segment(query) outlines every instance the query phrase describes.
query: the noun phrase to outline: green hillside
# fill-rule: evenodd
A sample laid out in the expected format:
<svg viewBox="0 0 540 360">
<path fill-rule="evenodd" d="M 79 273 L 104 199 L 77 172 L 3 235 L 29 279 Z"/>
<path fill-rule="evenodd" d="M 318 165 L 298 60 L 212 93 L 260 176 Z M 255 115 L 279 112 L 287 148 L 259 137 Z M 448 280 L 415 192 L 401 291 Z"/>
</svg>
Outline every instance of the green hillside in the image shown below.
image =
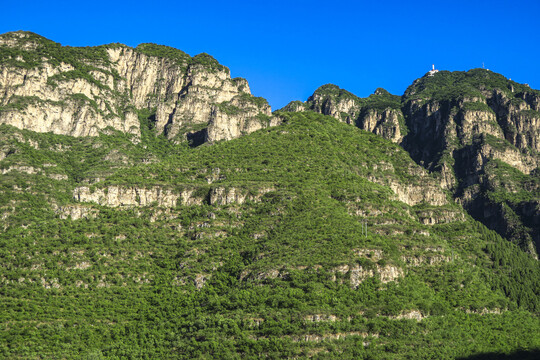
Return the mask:
<svg viewBox="0 0 540 360">
<path fill-rule="evenodd" d="M 153 133 L 142 113 L 141 142 L 133 145 L 129 136 L 118 132 L 92 138 L 42 134 L 0 125 L 0 316 L 0 357 L 12 359 L 114 359 L 221 358 L 450 359 L 487 353 L 531 355 L 540 348 L 540 270 L 535 259 L 474 220 L 441 189 L 436 179 L 413 161 L 405 150 L 385 139 L 318 113 L 277 113 L 285 124 L 225 142 L 191 148 L 187 144 L 175 145 Z"/>
</svg>

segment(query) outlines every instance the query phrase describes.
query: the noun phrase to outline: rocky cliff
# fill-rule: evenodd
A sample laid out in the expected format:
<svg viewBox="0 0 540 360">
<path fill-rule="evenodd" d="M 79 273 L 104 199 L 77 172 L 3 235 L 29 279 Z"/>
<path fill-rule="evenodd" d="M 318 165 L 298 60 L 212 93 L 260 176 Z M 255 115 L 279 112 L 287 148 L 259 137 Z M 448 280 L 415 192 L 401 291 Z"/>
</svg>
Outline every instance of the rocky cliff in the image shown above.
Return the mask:
<svg viewBox="0 0 540 360">
<path fill-rule="evenodd" d="M 540 160 L 538 143 L 540 139 L 540 92 L 525 85 L 516 83 L 488 70 L 475 69 L 467 72 L 452 72 L 442 71 L 432 76 L 427 75 L 415 81 L 406 91 L 402 100 L 402 108 L 410 132 L 402 144 L 415 160 L 430 170 L 440 173 L 443 186 L 453 190 L 454 196 L 472 215 L 507 238 L 518 243 L 532 253 L 540 246 L 540 230 L 537 213 L 540 206 L 538 167 Z"/>
<path fill-rule="evenodd" d="M 346 123 L 355 125 L 360 128 L 374 133 L 399 144 L 402 140 L 406 132 L 404 120 L 400 107 L 400 98 L 391 94 L 382 88 L 377 89 L 374 93 L 367 98 L 360 98 L 351 93 L 332 84 L 320 86 L 308 100 L 304 103 L 294 100 L 281 110 L 297 112 L 309 110 L 326 115 L 328 115 Z"/>
<path fill-rule="evenodd" d="M 95 136 L 104 131 L 115 130 L 130 134 L 137 140 L 140 136 L 139 111 L 144 110 L 156 132 L 176 141 L 193 138 L 198 142 L 230 139 L 276 123 L 277 119 L 272 119 L 270 106 L 264 99 L 251 96 L 247 81 L 240 78 L 231 79 L 229 70 L 206 53 L 191 57 L 177 49 L 151 44 L 141 44 L 135 49 L 119 44 L 113 44 L 90 48 L 65 47 L 30 32 L 15 32 L 0 35 L 0 122 L 29 130 L 76 136 Z"/>
<path fill-rule="evenodd" d="M 379 358 L 381 353 L 418 359 L 417 348 L 425 358 L 460 358 L 487 349 L 503 353 L 515 348 L 535 348 L 540 326 L 535 316 L 540 309 L 540 270 L 538 262 L 467 215 L 440 185 L 441 179 L 415 163 L 404 149 L 384 138 L 313 111 L 276 113 L 284 121 L 281 125 L 234 139 L 192 149 L 141 128 L 140 143 L 119 132 L 81 137 L 35 132 L 0 123 L 0 311 L 4 325 L 0 333 L 0 351 L 4 358 L 140 358 L 200 358 L 202 353 L 213 358 L 282 358 L 286 357 Z M 494 218 L 512 211 L 496 198 L 519 188 L 535 189 L 530 176 L 497 159 L 483 164 L 492 187 L 506 191 L 492 194 L 494 203 L 503 207 L 484 207 Z M 487 146 L 473 137 L 484 155 L 506 156 L 496 145 Z M 523 214 L 535 222 L 535 207 L 523 208 Z M 508 174 L 522 182 L 509 181 Z M 85 354 L 81 349 L 97 350 Z"/>
<path fill-rule="evenodd" d="M 531 252 L 536 254 L 535 246 L 540 246 L 540 223 L 538 215 L 540 211 L 540 178 L 538 168 L 540 160 L 540 91 L 534 90 L 527 85 L 516 83 L 488 70 L 476 69 L 466 72 L 453 72 L 443 71 L 428 74 L 417 80 L 407 89 L 402 97 L 393 96 L 383 89 L 378 89 L 369 98 L 361 98 L 334 85 L 323 85 L 304 103 L 297 101 L 289 103 L 283 110 L 293 112 L 309 110 L 328 115 L 401 144 L 415 161 L 438 176 L 441 187 L 452 192 L 456 201 L 463 205 L 474 217 Z"/>
<path fill-rule="evenodd" d="M 194 186 L 179 190 L 175 190 L 159 186 L 146 187 L 126 186 L 111 186 L 103 188 L 92 189 L 86 186 L 74 188 L 73 197 L 74 199 L 81 202 L 91 202 L 110 207 L 142 207 L 149 206 L 169 208 L 174 208 L 181 204 L 186 206 L 207 204 L 216 206 L 232 204 L 242 204 L 247 201 L 260 201 L 261 196 L 274 189 L 265 187 L 251 193 L 245 189 L 231 187 L 227 188 L 218 186 L 211 189 L 192 187 Z"/>
<path fill-rule="evenodd" d="M 379 183 L 392 189 L 399 200 L 412 205 L 423 203 L 439 206 L 447 201 L 444 190 L 449 190 L 456 201 L 465 207 L 472 216 L 534 254 L 540 243 L 540 170 L 540 92 L 487 70 L 477 69 L 466 72 L 447 72 L 429 73 L 414 82 L 400 98 L 379 87 L 370 97 L 361 98 L 332 84 L 321 86 L 305 102 L 293 101 L 274 116 L 265 99 L 252 96 L 246 79 L 230 77 L 230 70 L 205 53 L 192 57 L 178 49 L 152 44 L 142 44 L 133 48 L 118 43 L 88 48 L 65 47 L 33 33 L 21 31 L 0 35 L 0 123 L 31 131 L 76 136 L 91 136 L 118 131 L 130 135 L 133 142 L 139 142 L 145 130 L 164 135 L 173 143 L 187 142 L 194 145 L 232 139 L 283 122 L 283 112 L 312 111 L 327 115 L 400 144 L 417 163 L 436 175 L 437 184 L 430 180 L 415 184 Z M 17 167 L 4 167 L 2 173 L 16 171 Z M 0 160 L 11 150 L 0 149 Z M 435 223 L 428 213 L 425 223 Z M 148 198 L 163 201 L 159 194 Z M 51 179 L 65 174 L 49 174 Z M 129 203 L 144 204 L 143 199 Z"/>
</svg>

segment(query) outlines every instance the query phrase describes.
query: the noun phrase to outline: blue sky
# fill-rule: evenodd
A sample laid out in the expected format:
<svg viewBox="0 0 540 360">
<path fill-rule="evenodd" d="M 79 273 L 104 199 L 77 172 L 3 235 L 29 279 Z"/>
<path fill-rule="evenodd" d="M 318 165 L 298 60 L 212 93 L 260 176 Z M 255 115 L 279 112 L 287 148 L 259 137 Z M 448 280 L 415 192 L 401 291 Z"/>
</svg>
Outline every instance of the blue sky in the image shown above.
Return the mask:
<svg viewBox="0 0 540 360">
<path fill-rule="evenodd" d="M 275 110 L 294 100 L 305 100 L 320 84 L 333 83 L 360 96 L 368 96 L 378 87 L 383 87 L 395 94 L 401 95 L 409 84 L 429 70 L 433 62 L 439 70 L 464 70 L 484 66 L 519 82 L 528 83 L 534 88 L 540 89 L 540 0 L 488 1 L 343 1 L 339 0 L 285 1 L 136 1 L 24 1 L 0 0 L 3 18 L 0 24 L 0 33 L 18 30 L 33 31 L 64 45 L 87 46 L 118 42 L 133 46 L 146 41 L 176 47 L 192 55 L 205 51 L 231 69 L 231 75 L 244 77 L 249 81 L 253 95 L 266 97 Z"/>
</svg>

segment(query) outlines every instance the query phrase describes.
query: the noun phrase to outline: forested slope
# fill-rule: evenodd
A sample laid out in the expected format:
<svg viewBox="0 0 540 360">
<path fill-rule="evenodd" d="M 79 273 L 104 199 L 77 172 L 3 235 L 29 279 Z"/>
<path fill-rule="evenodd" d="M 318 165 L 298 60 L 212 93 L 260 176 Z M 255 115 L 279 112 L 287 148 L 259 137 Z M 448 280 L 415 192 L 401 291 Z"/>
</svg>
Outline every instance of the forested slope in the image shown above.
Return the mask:
<svg viewBox="0 0 540 360">
<path fill-rule="evenodd" d="M 416 164 L 402 148 L 386 139 L 313 112 L 277 113 L 284 125 L 258 131 L 234 140 L 191 148 L 185 142 L 177 145 L 154 133 L 145 114 L 140 112 L 141 141 L 135 145 L 129 136 L 119 131 L 88 138 L 30 132 L 5 125 L 0 126 L 0 153 L 2 226 L 0 234 L 0 356 L 8 358 L 360 358 L 382 359 L 466 357 L 488 352 L 507 353 L 539 349 L 540 275 L 537 260 L 471 218 L 433 176 Z"/>
</svg>

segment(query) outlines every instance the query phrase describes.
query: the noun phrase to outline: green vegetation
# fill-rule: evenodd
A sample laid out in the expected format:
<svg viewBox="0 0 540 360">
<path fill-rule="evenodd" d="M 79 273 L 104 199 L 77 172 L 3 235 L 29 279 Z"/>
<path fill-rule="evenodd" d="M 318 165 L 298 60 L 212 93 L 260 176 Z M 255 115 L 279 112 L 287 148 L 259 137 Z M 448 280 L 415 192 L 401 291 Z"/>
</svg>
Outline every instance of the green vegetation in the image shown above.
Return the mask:
<svg viewBox="0 0 540 360">
<path fill-rule="evenodd" d="M 367 108 L 371 109 L 375 109 L 379 111 L 383 111 L 388 109 L 401 110 L 401 97 L 399 96 L 393 95 L 384 89 L 378 88 L 375 93 L 369 96 L 366 100 L 366 104 Z"/>
<path fill-rule="evenodd" d="M 160 57 L 169 59 L 173 61 L 178 65 L 185 66 L 191 62 L 191 57 L 184 52 L 178 49 L 172 47 L 150 43 L 144 43 L 139 45 L 134 49 L 141 53 L 151 56 Z"/>
<path fill-rule="evenodd" d="M 245 105 L 257 107 L 255 108 L 260 109 L 269 105 L 267 100 L 261 97 L 255 97 L 251 95 L 246 93 L 242 93 L 241 95 L 236 96 L 233 100 L 229 101 L 225 101 L 221 103 L 216 104 L 219 110 L 229 115 L 235 115 L 241 113 L 245 111 L 244 107 Z M 259 116 L 260 120 L 265 120 L 266 123 L 269 118 L 269 116 L 261 113 Z M 233 104 L 238 103 L 239 102 L 242 107 Z"/>
<path fill-rule="evenodd" d="M 219 110 L 228 115 L 235 115 L 240 113 L 243 111 L 238 106 L 234 105 L 229 101 L 224 101 L 224 102 L 217 104 L 216 104 L 219 109 Z"/>
<path fill-rule="evenodd" d="M 112 44 L 91 48 L 66 48 L 31 32 L 1 34 L 0 64 L 22 74 L 26 69 L 63 64 L 68 70 L 48 78 L 48 85 L 57 90 L 66 81 L 81 79 L 116 99 L 110 104 L 80 93 L 67 95 L 63 101 L 54 102 L 33 96 L 11 96 L 0 111 L 25 111 L 29 106 L 43 104 L 88 106 L 103 116 L 123 116 L 127 110 L 138 112 L 141 131 L 140 142 L 110 127 L 97 137 L 73 137 L 35 133 L 0 124 L 0 358 L 267 358 L 450 359 L 492 352 L 503 354 L 540 349 L 540 270 L 531 241 L 537 234 L 540 175 L 538 169 L 526 174 L 496 158 L 519 153 L 518 143 L 509 143 L 523 126 L 503 120 L 491 94 L 497 93 L 510 111 L 533 103 L 538 92 L 486 70 L 442 72 L 417 80 L 401 98 L 381 88 L 365 99 L 330 84 L 321 86 L 306 103 L 294 102 L 273 114 L 284 123 L 231 141 L 202 145 L 208 124 L 184 121 L 173 140 L 155 132 L 158 91 L 146 96 L 148 109 L 136 109 L 129 104 L 130 90 L 118 91 L 118 77 L 107 55 L 111 48 L 129 50 L 126 45 Z M 154 44 L 141 44 L 134 51 L 158 58 L 184 74 L 190 65 L 205 71 L 229 71 L 205 52 L 192 58 L 180 50 Z M 400 146 L 373 134 L 311 111 L 287 112 L 308 109 L 329 112 L 360 125 L 364 116 L 380 116 L 376 131 L 391 134 L 397 120 L 402 134 L 408 135 L 405 145 L 416 144 L 415 159 L 436 173 L 428 174 Z M 246 107 L 259 113 L 248 120 L 268 124 L 270 117 L 260 111 L 269 103 L 246 93 L 215 106 L 233 116 Z M 464 111 L 494 112 L 507 139 L 476 132 L 498 130 L 493 115 L 474 124 L 462 123 Z M 471 214 L 486 221 L 498 234 L 475 221 L 451 197 L 464 195 Z M 530 171 L 537 152 L 521 148 L 524 171 Z M 536 110 L 510 114 L 524 123 L 540 116 Z M 438 184 L 455 176 L 453 195 Z M 470 125 L 473 134 L 458 133 Z M 240 86 L 245 79 L 230 80 Z"/>
<path fill-rule="evenodd" d="M 104 47 L 75 47 L 63 46 L 34 33 L 22 31 L 7 33 L 0 35 L 1 40 L 15 42 L 18 46 L 0 45 L 0 65 L 9 65 L 28 69 L 41 66 L 43 62 L 42 58 L 46 58 L 48 63 L 54 66 L 60 65 L 61 63 L 73 65 L 76 70 L 88 68 L 100 70 L 88 64 L 105 65 L 109 63 L 107 52 Z"/>
<path fill-rule="evenodd" d="M 263 113 L 260 113 L 256 115 L 256 119 L 264 126 L 268 126 L 270 121 L 271 117 Z"/>
<path fill-rule="evenodd" d="M 107 49 L 120 47 L 130 49 L 126 46 L 121 44 L 110 44 L 93 47 L 76 47 L 64 46 L 34 33 L 22 31 L 0 34 L 0 41 L 6 41 L 8 45 L 0 45 L 0 65 L 6 65 L 17 68 L 28 69 L 41 67 L 46 63 L 56 67 L 62 64 L 71 65 L 74 69 L 54 75 L 48 79 L 48 84 L 54 87 L 58 86 L 58 82 L 79 78 L 97 86 L 101 89 L 114 90 L 109 88 L 95 77 L 91 72 L 100 72 L 107 76 L 112 76 L 115 81 L 119 81 L 119 74 L 114 70 L 105 70 L 111 65 Z M 192 58 L 184 52 L 171 47 L 149 43 L 138 45 L 134 50 L 147 55 L 170 59 L 184 71 L 189 64 L 203 65 L 207 70 L 230 71 L 225 66 L 221 65 L 210 55 L 202 53 Z"/>
<path fill-rule="evenodd" d="M 461 107 L 462 110 L 469 111 L 484 111 L 492 113 L 494 113 L 493 111 L 486 103 L 482 102 L 464 102 L 462 106 Z"/>
<path fill-rule="evenodd" d="M 532 201 L 540 197 L 540 178 L 539 174 L 527 175 L 502 161 L 494 159 L 490 161 L 485 170 L 489 177 L 491 178 L 489 195 L 491 199 L 497 202 L 507 202 L 515 204 L 526 201 Z"/>
<path fill-rule="evenodd" d="M 503 92 L 510 97 L 521 97 L 523 92 L 540 94 L 537 90 L 532 90 L 528 86 L 511 81 L 499 74 L 483 69 L 473 69 L 466 72 L 456 71 L 452 72 L 446 71 L 440 71 L 432 76 L 425 76 L 415 81 L 405 92 L 404 96 L 407 100 L 418 99 L 428 99 L 438 101 L 448 101 L 470 98 L 477 98 L 484 99 L 483 91 L 496 89 Z"/>
<path fill-rule="evenodd" d="M 107 76 L 112 75 L 116 80 L 120 79 L 117 73 L 113 73 L 105 70 L 89 67 L 82 65 L 76 70 L 67 71 L 51 76 L 47 80 L 47 84 L 53 87 L 57 87 L 59 82 L 77 79 L 83 79 L 87 81 L 87 82 L 96 86 L 100 89 L 105 89 L 110 91 L 114 91 L 111 89 L 106 85 L 96 79 L 91 73 L 91 71 L 98 71 L 102 73 Z"/>
<path fill-rule="evenodd" d="M 283 111 L 294 112 L 299 110 L 304 111 L 306 110 L 306 105 L 302 102 L 298 100 L 296 100 L 289 103 L 284 107 L 279 111 Z"/>
<path fill-rule="evenodd" d="M 225 71 L 228 73 L 230 72 L 228 68 L 218 63 L 218 61 L 210 55 L 206 53 L 202 53 L 197 55 L 192 58 L 192 63 L 194 64 L 203 65 L 205 68 L 220 71 Z"/>
<path fill-rule="evenodd" d="M 150 43 L 144 43 L 138 45 L 135 50 L 146 55 L 164 58 L 171 60 L 177 65 L 178 65 L 185 71 L 188 65 L 193 64 L 202 65 L 209 70 L 216 70 L 229 72 L 228 68 L 220 64 L 217 60 L 207 53 L 202 53 L 192 57 L 180 50 L 172 47 Z"/>
<path fill-rule="evenodd" d="M 154 110 L 140 110 L 141 142 L 134 145 L 125 134 L 83 138 L 34 133 L 0 125 L 0 169 L 8 169 L 0 183 L 0 204 L 4 218 L 0 235 L 0 358 L 272 358 L 449 359 L 485 352 L 507 353 L 539 348 L 540 272 L 537 262 L 512 244 L 467 216 L 456 204 L 410 206 L 396 200 L 391 189 L 366 179 L 384 179 L 405 185 L 429 183 L 435 179 L 416 175 L 417 166 L 402 148 L 380 137 L 314 113 L 278 113 L 286 124 L 259 131 L 239 139 L 191 149 L 186 143 L 176 145 L 153 133 Z M 190 205 L 181 200 L 172 206 L 160 206 L 159 201 L 143 207 L 113 207 L 74 200 L 73 190 L 84 185 L 95 191 L 138 187 L 137 202 L 144 196 L 140 189 L 166 189 L 174 192 L 193 191 L 191 197 L 203 199 L 200 205 Z M 244 195 L 246 201 L 220 202 L 213 198 L 219 190 Z M 440 221 L 434 225 L 424 225 L 418 217 L 431 212 Z M 422 315 L 421 321 L 397 317 L 412 311 Z M 388 281 L 379 273 L 385 270 L 398 272 L 394 281 Z M 443 220 L 446 213 L 463 214 L 453 221 Z M 375 272 L 363 279 L 358 269 Z M 79 219 L 71 207 L 87 213 Z M 54 174 L 66 174 L 68 179 L 56 180 Z M 368 235 L 363 234 L 363 221 L 368 223 Z M 26 174 L 29 165 L 37 170 Z"/>
<path fill-rule="evenodd" d="M 242 94 L 238 96 L 241 101 L 249 103 L 254 105 L 255 107 L 260 108 L 267 106 L 269 106 L 267 101 L 265 98 L 261 97 L 256 97 L 252 95 L 246 93 L 242 93 Z"/>
<path fill-rule="evenodd" d="M 517 150 L 509 141 L 505 139 L 501 139 L 490 134 L 481 134 L 481 135 L 474 138 L 474 141 L 478 143 L 478 145 L 485 143 L 489 145 L 495 149 L 501 151 L 509 150 L 513 151 L 517 151 Z M 516 171 L 518 170 L 513 169 Z"/>
<path fill-rule="evenodd" d="M 520 110 L 520 115 L 522 115 L 530 119 L 540 119 L 540 112 L 539 112 L 535 110 L 522 110 L 521 112 Z"/>
<path fill-rule="evenodd" d="M 356 102 L 362 99 L 346 90 L 340 88 L 336 85 L 332 84 L 325 84 L 316 89 L 312 97 L 318 96 L 325 97 L 330 97 L 336 101 L 351 100 Z"/>
</svg>

